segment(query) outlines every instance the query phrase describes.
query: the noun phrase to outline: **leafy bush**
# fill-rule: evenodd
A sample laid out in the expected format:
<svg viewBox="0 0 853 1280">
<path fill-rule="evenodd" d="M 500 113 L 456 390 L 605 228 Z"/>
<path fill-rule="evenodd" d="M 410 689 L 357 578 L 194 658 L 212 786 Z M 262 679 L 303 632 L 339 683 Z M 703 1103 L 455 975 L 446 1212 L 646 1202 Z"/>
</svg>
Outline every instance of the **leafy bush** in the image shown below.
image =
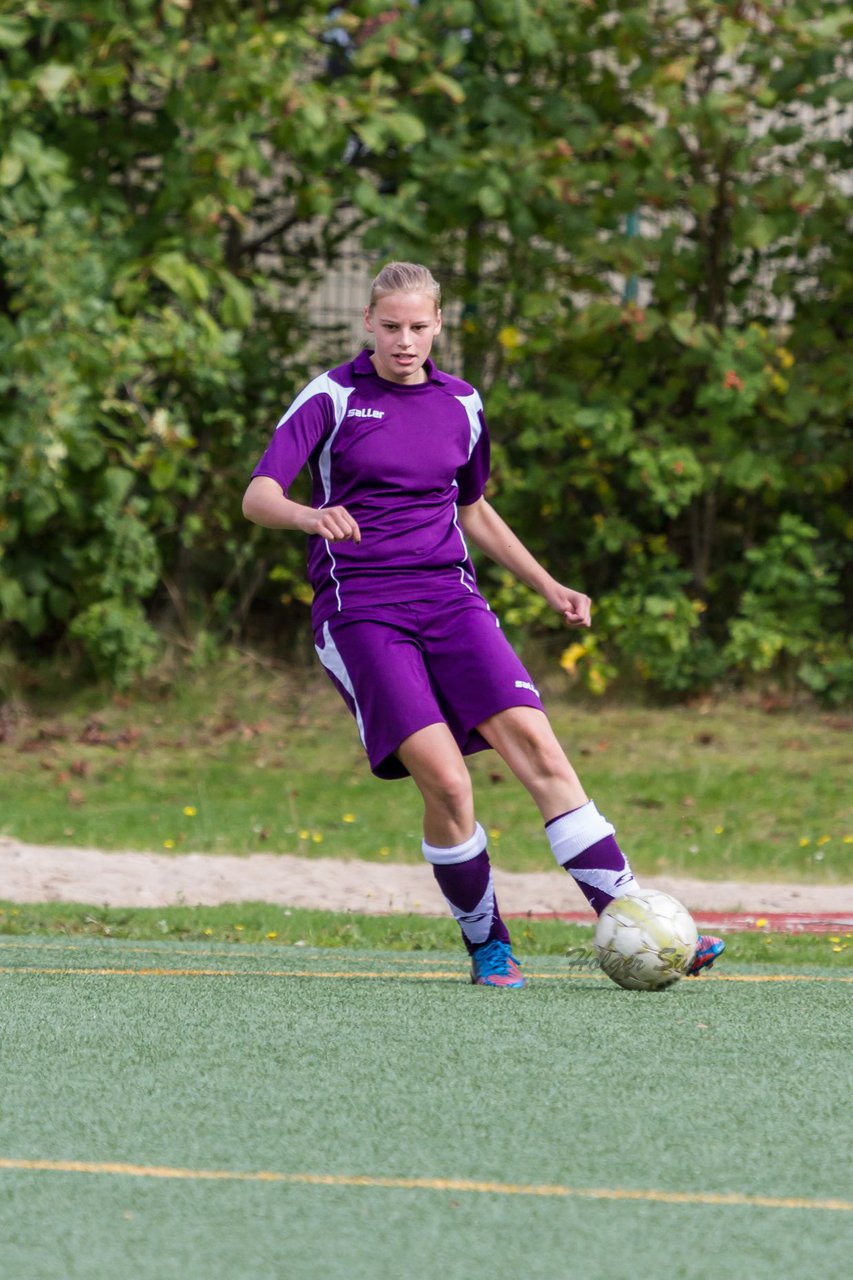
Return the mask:
<svg viewBox="0 0 853 1280">
<path fill-rule="evenodd" d="M 826 654 L 843 651 L 843 603 L 833 591 L 820 591 L 801 629 L 793 612 L 784 622 L 746 551 L 772 547 L 784 512 L 815 530 L 817 560 L 849 583 L 850 538 L 843 498 L 851 388 L 842 348 L 850 284 L 843 172 L 849 162 L 846 63 L 853 23 L 841 3 L 610 5 L 601 0 L 567 8 L 556 0 L 504 8 L 426 1 L 373 29 L 354 60 L 382 74 L 429 126 L 407 155 L 382 157 L 386 192 L 370 242 L 442 263 L 465 307 L 458 341 L 463 368 L 487 391 L 487 409 L 497 443 L 495 484 L 503 512 L 557 576 L 587 590 L 598 601 L 596 642 L 579 640 L 600 685 L 606 669 L 640 671 L 659 688 L 680 692 L 702 687 L 734 663 L 734 674 L 784 675 L 816 687 L 816 663 L 804 661 L 819 619 Z M 420 92 L 428 59 L 437 48 L 454 86 L 438 104 Z"/>
<path fill-rule="evenodd" d="M 745 550 L 746 576 L 736 615 L 730 625 L 730 638 L 723 655 L 729 664 L 752 673 L 773 671 L 792 683 L 796 680 L 831 700 L 851 691 L 845 684 L 844 670 L 838 666 L 838 647 L 824 642 L 824 617 L 841 599 L 836 576 L 823 563 L 815 547 L 819 533 L 799 517 L 783 512 L 777 532 L 761 546 Z"/>
<path fill-rule="evenodd" d="M 850 282 L 845 190 L 851 16 L 840 0 L 644 3 L 434 0 L 390 8 L 379 0 L 268 6 L 137 3 L 121 20 L 111 0 L 79 6 L 24 0 L 0 27 L 0 641 L 23 652 L 74 642 L 106 677 L 126 681 L 152 653 L 150 627 L 178 626 L 184 637 L 248 635 L 274 611 L 284 637 L 305 626 L 301 541 L 247 528 L 238 507 L 248 471 L 285 404 L 339 336 L 307 299 L 345 244 L 360 246 L 369 264 L 393 256 L 429 260 L 448 288 L 446 358 L 483 389 L 495 442 L 495 486 L 502 512 L 554 574 L 594 595 L 597 629 L 573 664 L 599 688 L 625 670 L 670 693 L 687 693 L 722 675 L 787 680 L 837 700 L 849 686 L 842 592 L 851 580 L 849 522 L 844 503 L 851 397 L 846 336 Z M 510 625 L 529 630 L 556 624 L 521 589 L 484 570 Z M 803 610 L 785 609 L 786 590 L 809 590 Z"/>
<path fill-rule="evenodd" d="M 94 603 L 76 615 L 70 627 L 70 636 L 80 642 L 97 676 L 105 679 L 120 689 L 126 689 L 135 677 L 148 670 L 160 651 L 158 636 L 146 619 L 144 611 L 140 604 L 122 604 L 112 598 Z"/>
</svg>

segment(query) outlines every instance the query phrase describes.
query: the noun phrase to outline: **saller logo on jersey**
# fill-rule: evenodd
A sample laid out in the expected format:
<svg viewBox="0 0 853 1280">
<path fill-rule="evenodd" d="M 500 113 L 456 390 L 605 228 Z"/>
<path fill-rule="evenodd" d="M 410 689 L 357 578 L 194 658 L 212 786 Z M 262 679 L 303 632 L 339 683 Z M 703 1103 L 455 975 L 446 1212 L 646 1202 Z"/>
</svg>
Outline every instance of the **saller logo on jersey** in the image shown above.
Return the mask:
<svg viewBox="0 0 853 1280">
<path fill-rule="evenodd" d="M 347 418 L 352 417 L 363 419 L 382 419 L 385 415 L 384 411 L 369 408 L 367 409 L 353 408 L 346 414 Z"/>
</svg>

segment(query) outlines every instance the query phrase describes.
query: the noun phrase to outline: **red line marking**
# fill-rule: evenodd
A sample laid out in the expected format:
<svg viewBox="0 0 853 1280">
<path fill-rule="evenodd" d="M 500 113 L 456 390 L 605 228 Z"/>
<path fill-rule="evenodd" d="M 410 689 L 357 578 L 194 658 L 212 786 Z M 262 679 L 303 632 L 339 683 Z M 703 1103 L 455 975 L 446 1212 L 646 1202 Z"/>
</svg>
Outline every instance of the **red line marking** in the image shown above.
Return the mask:
<svg viewBox="0 0 853 1280">
<path fill-rule="evenodd" d="M 788 933 L 828 933 L 853 931 L 853 915 L 824 913 L 770 912 L 725 912 L 696 910 L 692 912 L 700 929 L 719 929 L 731 932 L 746 931 Z M 577 923 L 593 926 L 596 917 L 589 911 L 568 912 L 527 912 L 503 913 L 510 919 L 550 920 L 568 923 Z"/>
</svg>

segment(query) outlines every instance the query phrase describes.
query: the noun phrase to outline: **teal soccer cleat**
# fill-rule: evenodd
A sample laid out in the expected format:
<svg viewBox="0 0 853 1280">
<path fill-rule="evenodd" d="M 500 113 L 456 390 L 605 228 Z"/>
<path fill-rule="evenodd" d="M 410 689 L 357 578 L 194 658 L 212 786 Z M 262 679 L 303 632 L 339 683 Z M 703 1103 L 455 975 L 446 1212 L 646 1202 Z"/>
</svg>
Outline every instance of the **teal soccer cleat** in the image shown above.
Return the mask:
<svg viewBox="0 0 853 1280">
<path fill-rule="evenodd" d="M 473 984 L 513 988 L 523 988 L 526 984 L 517 960 L 512 954 L 509 944 L 499 939 L 493 939 L 474 948 L 472 955 L 471 980 Z"/>
</svg>

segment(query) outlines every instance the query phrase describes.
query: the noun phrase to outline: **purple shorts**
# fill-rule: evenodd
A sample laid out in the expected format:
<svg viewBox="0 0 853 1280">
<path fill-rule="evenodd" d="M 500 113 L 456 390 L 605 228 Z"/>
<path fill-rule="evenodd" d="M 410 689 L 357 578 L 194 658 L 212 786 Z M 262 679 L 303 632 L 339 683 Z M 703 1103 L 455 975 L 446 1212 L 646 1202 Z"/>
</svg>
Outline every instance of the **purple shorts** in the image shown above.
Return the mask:
<svg viewBox="0 0 853 1280">
<path fill-rule="evenodd" d="M 465 756 L 489 746 L 474 727 L 501 711 L 519 705 L 544 709 L 533 681 L 502 632 L 498 620 L 480 595 L 466 592 L 457 596 L 377 606 L 373 611 L 355 610 L 331 616 L 315 633 L 315 647 L 322 664 L 354 716 L 374 775 L 388 779 L 406 777 L 409 773 L 394 752 L 407 737 L 430 724 L 445 722 Z"/>
</svg>

